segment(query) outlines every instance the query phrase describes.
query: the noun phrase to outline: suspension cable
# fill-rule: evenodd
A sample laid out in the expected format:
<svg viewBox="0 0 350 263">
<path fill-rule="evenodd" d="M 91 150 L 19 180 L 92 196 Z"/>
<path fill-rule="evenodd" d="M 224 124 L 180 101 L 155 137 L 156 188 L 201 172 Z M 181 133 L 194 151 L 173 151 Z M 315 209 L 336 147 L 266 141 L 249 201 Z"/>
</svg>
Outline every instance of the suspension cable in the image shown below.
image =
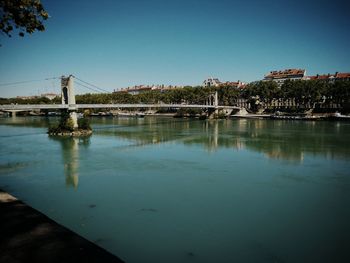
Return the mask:
<svg viewBox="0 0 350 263">
<path fill-rule="evenodd" d="M 51 78 L 39 79 L 33 80 L 29 80 L 14 82 L 4 83 L 0 83 L 0 86 L 9 86 L 21 84 L 28 83 L 43 81 L 45 80 L 58 79 L 58 77 L 53 77 Z"/>
<path fill-rule="evenodd" d="M 75 82 L 75 84 L 77 84 L 88 89 L 98 93 L 101 93 L 101 91 L 97 90 L 85 85 L 78 82 Z"/>
<path fill-rule="evenodd" d="M 81 79 L 75 76 L 74 77 L 74 78 L 81 82 L 86 84 L 101 91 L 105 92 L 110 93 L 110 91 L 103 89 L 95 85 Z"/>
</svg>

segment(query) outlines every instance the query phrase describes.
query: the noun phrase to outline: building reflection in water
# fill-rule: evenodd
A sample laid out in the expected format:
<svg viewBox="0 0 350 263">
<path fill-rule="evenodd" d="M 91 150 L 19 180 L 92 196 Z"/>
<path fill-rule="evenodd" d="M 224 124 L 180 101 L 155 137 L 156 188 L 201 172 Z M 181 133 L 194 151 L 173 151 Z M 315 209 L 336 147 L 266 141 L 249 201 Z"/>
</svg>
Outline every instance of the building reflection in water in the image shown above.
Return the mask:
<svg viewBox="0 0 350 263">
<path fill-rule="evenodd" d="M 79 182 L 79 147 L 88 147 L 90 143 L 90 138 L 88 137 L 81 138 L 75 137 L 49 137 L 54 140 L 60 142 L 62 150 L 62 161 L 63 165 L 66 184 L 67 187 L 72 187 L 75 189 L 77 189 Z"/>
</svg>

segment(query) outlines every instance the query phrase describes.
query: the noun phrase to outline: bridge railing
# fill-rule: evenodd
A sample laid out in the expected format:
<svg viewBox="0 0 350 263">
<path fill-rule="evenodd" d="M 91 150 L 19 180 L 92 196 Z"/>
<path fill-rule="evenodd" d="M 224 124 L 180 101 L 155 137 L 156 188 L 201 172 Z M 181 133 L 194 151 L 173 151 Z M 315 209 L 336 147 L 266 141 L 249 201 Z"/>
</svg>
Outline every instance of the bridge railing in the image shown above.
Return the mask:
<svg viewBox="0 0 350 263">
<path fill-rule="evenodd" d="M 45 109 L 65 109 L 69 108 L 69 105 L 57 104 L 10 104 L 8 105 L 0 105 L 0 110 L 6 111 L 17 110 L 26 110 Z"/>
<path fill-rule="evenodd" d="M 240 108 L 233 106 L 225 106 L 203 105 L 177 104 L 12 104 L 10 105 L 0 105 L 0 110 L 4 111 L 19 110 L 27 111 L 39 109 L 67 109 L 74 110 L 78 109 L 101 108 L 201 108 L 205 109 L 211 108 L 209 109 L 232 108 Z"/>
<path fill-rule="evenodd" d="M 197 105 L 177 104 L 76 104 L 77 108 L 211 108 L 215 106 L 201 105 Z"/>
</svg>

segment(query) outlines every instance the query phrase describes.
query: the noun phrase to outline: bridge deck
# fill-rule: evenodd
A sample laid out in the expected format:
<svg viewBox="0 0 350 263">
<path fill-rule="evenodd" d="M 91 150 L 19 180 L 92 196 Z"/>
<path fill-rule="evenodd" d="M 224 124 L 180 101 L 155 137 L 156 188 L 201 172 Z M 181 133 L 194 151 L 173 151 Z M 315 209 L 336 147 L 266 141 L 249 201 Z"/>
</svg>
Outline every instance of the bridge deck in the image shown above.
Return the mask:
<svg viewBox="0 0 350 263">
<path fill-rule="evenodd" d="M 233 109 L 241 109 L 236 106 L 225 106 L 203 105 L 199 105 L 177 104 L 69 104 L 71 105 L 65 104 L 13 104 L 11 105 L 0 105 L 0 111 L 14 111 L 19 110 L 23 111 L 41 109 L 72 109 L 70 110 L 78 109 L 101 108 L 111 108 L 109 109 L 116 108 L 195 108 L 218 109 L 226 108 Z"/>
</svg>

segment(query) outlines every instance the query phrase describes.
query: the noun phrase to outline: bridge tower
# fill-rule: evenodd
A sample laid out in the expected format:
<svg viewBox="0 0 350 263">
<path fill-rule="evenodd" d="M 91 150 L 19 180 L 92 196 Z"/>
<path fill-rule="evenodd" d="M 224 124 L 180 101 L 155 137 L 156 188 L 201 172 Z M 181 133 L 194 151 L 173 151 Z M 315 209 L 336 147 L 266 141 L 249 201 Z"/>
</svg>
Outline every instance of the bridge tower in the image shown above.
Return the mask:
<svg viewBox="0 0 350 263">
<path fill-rule="evenodd" d="M 212 93 L 211 93 L 208 98 L 208 105 L 214 106 L 214 109 L 208 109 L 208 113 L 207 114 L 209 118 L 213 118 L 215 115 L 217 116 L 219 112 L 218 109 L 218 92 L 216 91 Z"/>
<path fill-rule="evenodd" d="M 210 94 L 207 101 L 208 101 L 208 105 L 215 106 L 216 109 L 218 106 L 218 93 L 216 90 L 215 92 Z"/>
<path fill-rule="evenodd" d="M 216 111 L 219 103 L 218 102 L 218 93 L 216 90 L 214 96 L 213 94 L 214 98 L 214 104 L 212 104 L 216 107 Z"/>
<path fill-rule="evenodd" d="M 74 128 L 78 128 L 76 108 L 76 104 L 74 86 L 74 76 L 72 75 L 67 76 L 69 77 L 62 76 L 61 79 L 61 92 L 62 104 L 64 105 L 68 104 L 68 110 L 70 114 L 71 119 L 72 119 L 74 124 Z"/>
</svg>

